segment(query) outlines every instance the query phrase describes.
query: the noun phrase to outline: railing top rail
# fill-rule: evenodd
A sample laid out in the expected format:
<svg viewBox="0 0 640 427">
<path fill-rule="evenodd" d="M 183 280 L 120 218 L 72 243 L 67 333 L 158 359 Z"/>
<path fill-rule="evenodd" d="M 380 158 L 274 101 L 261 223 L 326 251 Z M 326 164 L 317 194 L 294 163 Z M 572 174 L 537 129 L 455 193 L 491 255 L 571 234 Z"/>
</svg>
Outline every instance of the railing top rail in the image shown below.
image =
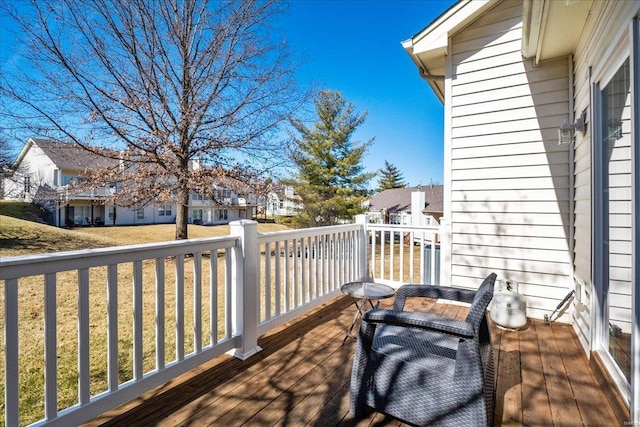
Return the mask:
<svg viewBox="0 0 640 427">
<path fill-rule="evenodd" d="M 345 224 L 343 225 L 329 226 L 309 228 L 262 233 L 258 235 L 258 241 L 261 243 L 268 243 L 287 239 L 291 239 L 324 235 L 337 232 L 354 231 L 363 229 L 361 224 Z"/>
<path fill-rule="evenodd" d="M 41 254 L 0 258 L 0 280 L 72 270 L 149 259 L 182 255 L 236 246 L 238 242 L 238 237 L 234 236 L 217 237 L 132 245 Z"/>
<path fill-rule="evenodd" d="M 367 223 L 367 229 L 372 230 L 385 230 L 408 231 L 432 232 L 440 233 L 440 226 L 420 226 L 412 225 L 390 224 L 385 224 Z"/>
</svg>

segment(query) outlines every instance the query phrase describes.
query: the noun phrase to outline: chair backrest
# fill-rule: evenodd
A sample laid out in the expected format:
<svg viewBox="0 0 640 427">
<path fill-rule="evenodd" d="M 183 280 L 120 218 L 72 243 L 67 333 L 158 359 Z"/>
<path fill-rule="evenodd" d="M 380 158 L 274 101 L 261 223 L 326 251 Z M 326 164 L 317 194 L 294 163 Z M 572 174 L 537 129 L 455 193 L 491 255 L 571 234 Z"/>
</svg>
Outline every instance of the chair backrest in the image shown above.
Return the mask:
<svg viewBox="0 0 640 427">
<path fill-rule="evenodd" d="M 494 284 L 497 277 L 495 273 L 492 273 L 486 277 L 480 286 L 473 300 L 467 316 L 466 321 L 472 324 L 477 333 L 478 331 L 481 321 L 490 302 L 493 297 L 494 289 Z"/>
</svg>

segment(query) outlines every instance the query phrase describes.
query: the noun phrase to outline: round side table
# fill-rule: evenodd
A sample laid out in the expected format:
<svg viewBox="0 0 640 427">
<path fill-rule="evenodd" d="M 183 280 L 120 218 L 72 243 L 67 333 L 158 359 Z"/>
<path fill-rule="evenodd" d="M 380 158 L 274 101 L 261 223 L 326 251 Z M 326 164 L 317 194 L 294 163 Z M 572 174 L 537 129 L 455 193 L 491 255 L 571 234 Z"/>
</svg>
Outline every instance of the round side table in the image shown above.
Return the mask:
<svg viewBox="0 0 640 427">
<path fill-rule="evenodd" d="M 351 297 L 356 308 L 356 313 L 343 341 L 343 345 L 349 337 L 356 339 L 357 335 L 353 333 L 353 329 L 358 321 L 367 309 L 367 302 L 371 308 L 377 308 L 381 299 L 389 298 L 395 295 L 395 290 L 390 286 L 373 282 L 363 281 L 357 281 L 344 284 L 340 287 L 342 293 Z"/>
</svg>

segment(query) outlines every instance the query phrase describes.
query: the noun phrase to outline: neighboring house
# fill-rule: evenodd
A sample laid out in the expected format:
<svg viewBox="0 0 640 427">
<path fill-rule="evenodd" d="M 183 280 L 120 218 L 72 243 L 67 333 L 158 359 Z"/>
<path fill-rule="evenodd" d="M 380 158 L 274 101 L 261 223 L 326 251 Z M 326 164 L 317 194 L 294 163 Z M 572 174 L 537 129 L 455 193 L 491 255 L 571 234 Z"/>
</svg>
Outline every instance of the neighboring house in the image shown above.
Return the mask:
<svg viewBox="0 0 640 427">
<path fill-rule="evenodd" d="M 267 193 L 266 198 L 266 214 L 273 217 L 278 216 L 294 216 L 300 211 L 301 207 L 300 197 L 295 193 L 293 187 L 277 183 L 271 185 L 271 187 Z"/>
<path fill-rule="evenodd" d="M 429 225 L 438 226 L 443 212 L 443 185 L 438 185 L 409 187 L 384 190 L 374 195 L 368 202 L 368 214 L 371 222 L 407 225 L 416 225 L 420 226 Z M 415 213 L 422 214 L 416 218 Z"/>
<path fill-rule="evenodd" d="M 444 204 L 443 282 L 465 287 L 494 270 L 502 278 L 519 281 L 519 290 L 528 299 L 527 314 L 538 319 L 551 312 L 569 291 L 576 291 L 561 319 L 572 324 L 591 363 L 613 385 L 621 398 L 620 413 L 630 410 L 629 424 L 640 423 L 640 307 L 638 247 L 639 243 L 640 117 L 640 1 L 570 1 L 536 0 L 512 1 L 464 1 L 459 1 L 426 28 L 402 44 L 444 106 L 445 153 Z M 561 139 L 570 143 L 559 145 L 559 129 L 568 133 Z"/>
<path fill-rule="evenodd" d="M 189 223 L 208 225 L 219 224 L 226 224 L 232 221 L 242 219 L 253 219 L 257 214 L 258 203 L 258 198 L 252 189 L 241 183 L 227 178 L 222 185 L 215 185 L 210 196 L 192 192 L 190 197 L 189 208 Z"/>
<path fill-rule="evenodd" d="M 71 184 L 82 180 L 89 170 L 109 166 L 117 166 L 118 160 L 106 158 L 87 151 L 74 144 L 31 138 L 25 145 L 14 164 L 24 171 L 18 176 L 5 176 L 4 181 L 4 193 L 7 198 L 38 203 L 51 212 L 54 226 L 75 225 L 128 225 L 174 223 L 176 218 L 176 204 L 157 202 L 136 208 L 131 208 L 114 205 L 109 199 L 120 188 L 117 184 L 83 191 L 74 190 Z M 194 192 L 190 198 L 189 213 L 189 223 L 211 224 L 227 223 L 233 220 L 251 218 L 257 211 L 255 196 L 246 186 L 233 185 L 243 190 L 233 191 L 223 186 L 214 188 L 216 203 Z"/>
<path fill-rule="evenodd" d="M 115 189 L 115 187 L 103 187 L 81 192 L 70 191 L 70 185 L 86 176 L 88 170 L 98 167 L 113 166 L 114 160 L 99 156 L 72 144 L 40 139 L 31 138 L 24 146 L 14 164 L 16 168 L 21 168 L 23 173 L 5 178 L 5 196 L 12 199 L 38 203 L 50 211 L 54 226 L 72 225 L 86 225 L 105 222 L 108 213 L 114 214 L 113 208 L 105 205 L 105 201 Z"/>
</svg>

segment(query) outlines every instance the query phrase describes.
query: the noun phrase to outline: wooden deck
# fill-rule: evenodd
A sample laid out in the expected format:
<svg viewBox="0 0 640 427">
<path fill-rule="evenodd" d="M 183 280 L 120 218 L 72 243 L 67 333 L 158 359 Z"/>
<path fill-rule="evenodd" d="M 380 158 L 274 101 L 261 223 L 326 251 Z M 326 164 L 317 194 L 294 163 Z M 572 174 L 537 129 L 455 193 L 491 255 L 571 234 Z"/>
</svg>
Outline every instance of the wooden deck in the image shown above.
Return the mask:
<svg viewBox="0 0 640 427">
<path fill-rule="evenodd" d="M 223 356 L 133 401 L 90 422 L 87 426 L 136 425 L 175 426 L 191 426 L 212 425 L 229 427 L 242 425 L 259 426 L 366 426 L 398 426 L 403 424 L 391 418 L 376 413 L 366 420 L 356 420 L 348 413 L 351 360 L 354 348 L 353 339 L 342 345 L 345 330 L 352 320 L 354 309 L 349 299 L 342 297 L 290 325 L 286 325 L 261 338 L 259 344 L 264 350 L 244 362 L 229 356 Z M 541 321 L 531 321 L 527 329 L 517 332 L 493 329 L 497 360 L 498 376 L 495 425 L 522 425 L 539 426 L 582 425 L 605 426 L 620 425 L 593 376 L 588 363 L 570 326 L 561 324 L 546 325 Z M 466 308 L 429 302 L 413 303 L 411 308 L 460 318 L 466 316 Z"/>
</svg>

